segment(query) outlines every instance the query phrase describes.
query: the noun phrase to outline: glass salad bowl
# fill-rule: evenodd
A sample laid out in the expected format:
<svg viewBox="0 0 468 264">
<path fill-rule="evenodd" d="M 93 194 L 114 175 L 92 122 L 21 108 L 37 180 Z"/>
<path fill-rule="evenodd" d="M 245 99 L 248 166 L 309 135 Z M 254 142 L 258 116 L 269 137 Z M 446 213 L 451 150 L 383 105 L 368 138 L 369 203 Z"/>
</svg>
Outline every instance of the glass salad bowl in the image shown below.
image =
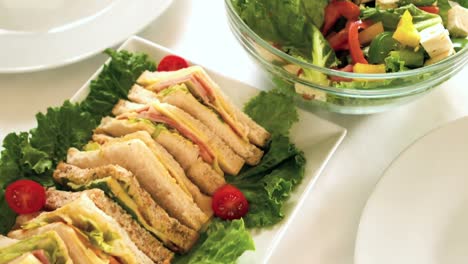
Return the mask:
<svg viewBox="0 0 468 264">
<path fill-rule="evenodd" d="M 366 74 L 347 72 L 317 66 L 303 61 L 289 55 L 276 48 L 270 43 L 264 40 L 248 27 L 236 12 L 231 0 L 225 0 L 225 5 L 231 30 L 239 42 L 261 67 L 269 73 L 276 87 L 286 95 L 291 95 L 297 98 L 299 105 L 309 110 L 320 108 L 335 112 L 347 114 L 367 114 L 385 111 L 416 99 L 446 81 L 462 69 L 468 60 L 468 47 L 463 48 L 453 55 L 437 63 L 417 69 L 393 73 L 373 74 Z M 307 72 L 308 75 L 314 77 L 305 79 L 301 77 L 301 72 Z"/>
</svg>

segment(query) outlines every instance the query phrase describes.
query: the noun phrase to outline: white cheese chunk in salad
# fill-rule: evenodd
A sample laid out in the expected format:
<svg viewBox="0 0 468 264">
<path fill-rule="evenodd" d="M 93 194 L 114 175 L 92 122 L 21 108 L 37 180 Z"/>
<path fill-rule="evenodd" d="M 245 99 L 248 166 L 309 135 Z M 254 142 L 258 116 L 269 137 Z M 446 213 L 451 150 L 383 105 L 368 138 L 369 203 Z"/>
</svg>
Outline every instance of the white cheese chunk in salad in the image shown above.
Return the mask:
<svg viewBox="0 0 468 264">
<path fill-rule="evenodd" d="M 421 40 L 419 41 L 431 58 L 437 57 L 442 54 L 450 54 L 449 51 L 453 50 L 453 44 L 449 36 L 449 32 L 444 27 L 442 24 L 437 24 L 421 31 L 420 34 Z"/>
</svg>

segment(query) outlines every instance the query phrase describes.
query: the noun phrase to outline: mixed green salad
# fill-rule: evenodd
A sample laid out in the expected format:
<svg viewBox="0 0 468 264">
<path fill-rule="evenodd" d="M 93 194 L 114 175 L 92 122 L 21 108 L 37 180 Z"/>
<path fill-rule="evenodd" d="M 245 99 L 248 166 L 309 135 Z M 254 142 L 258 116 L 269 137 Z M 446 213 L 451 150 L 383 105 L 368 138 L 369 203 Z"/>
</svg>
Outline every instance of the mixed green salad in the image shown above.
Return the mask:
<svg viewBox="0 0 468 264">
<path fill-rule="evenodd" d="M 66 158 L 67 150 L 71 147 L 82 148 L 90 139 L 94 129 L 99 123 L 102 117 L 109 115 L 116 102 L 120 99 L 126 99 L 129 90 L 144 70 L 155 71 L 155 63 L 144 54 L 107 50 L 106 53 L 113 59 L 104 68 L 96 80 L 91 82 L 89 95 L 82 102 L 74 103 L 67 101 L 61 106 L 49 108 L 46 113 L 36 114 L 37 127 L 27 132 L 11 133 L 4 138 L 0 161 L 0 234 L 5 234 L 10 231 L 15 222 L 16 214 L 8 205 L 5 199 L 5 188 L 11 183 L 21 179 L 29 179 L 46 186 L 55 186 L 52 175 L 57 164 Z M 292 144 L 289 138 L 289 129 L 299 118 L 291 98 L 281 96 L 275 90 L 268 92 L 262 92 L 245 105 L 244 111 L 272 134 L 272 139 L 260 164 L 254 167 L 245 167 L 238 176 L 226 178 L 228 182 L 241 190 L 249 202 L 250 207 L 248 215 L 238 220 L 224 221 L 217 218 L 212 221 L 189 254 L 176 258 L 175 263 L 234 263 L 245 251 L 256 249 L 248 229 L 271 226 L 279 222 L 284 216 L 283 205 L 294 189 L 301 181 L 304 175 L 305 161 L 303 153 Z M 288 122 L 277 122 L 277 120 L 288 120 Z M 270 105 L 276 106 L 273 110 Z"/>
<path fill-rule="evenodd" d="M 383 73 L 407 71 L 436 63 L 454 54 L 466 45 L 468 33 L 468 2 L 464 0 L 449 1 L 445 0 L 323 0 L 308 1 L 304 0 L 231 0 L 236 12 L 245 23 L 262 38 L 284 52 L 300 60 L 319 66 L 347 72 L 362 73 Z M 303 78 L 312 80 L 316 83 L 340 87 L 353 88 L 353 80 L 327 76 L 318 72 L 286 65 L 287 70 Z"/>
</svg>

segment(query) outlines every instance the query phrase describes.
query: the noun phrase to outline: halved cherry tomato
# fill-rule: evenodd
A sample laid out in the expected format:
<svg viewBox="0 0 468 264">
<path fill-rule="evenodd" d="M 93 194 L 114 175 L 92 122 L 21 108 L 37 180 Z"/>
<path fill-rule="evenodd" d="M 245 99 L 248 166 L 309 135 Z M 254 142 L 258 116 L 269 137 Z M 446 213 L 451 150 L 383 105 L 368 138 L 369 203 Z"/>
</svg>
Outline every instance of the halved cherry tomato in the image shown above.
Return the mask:
<svg viewBox="0 0 468 264">
<path fill-rule="evenodd" d="M 426 12 L 435 14 L 439 14 L 440 10 L 439 7 L 435 6 L 418 6 L 418 8 Z"/>
<path fill-rule="evenodd" d="M 16 181 L 7 186 L 5 193 L 5 198 L 8 204 L 12 210 L 19 214 L 27 214 L 36 212 L 42 209 L 45 204 L 46 200 L 46 195 L 44 187 L 35 181 L 25 179 Z"/>
<path fill-rule="evenodd" d="M 357 63 L 368 64 L 367 60 L 365 58 L 362 50 L 361 50 L 358 33 L 359 33 L 359 29 L 362 23 L 360 20 L 351 23 L 348 34 L 348 45 L 349 43 L 350 54 L 353 60 L 353 63 Z"/>
<path fill-rule="evenodd" d="M 175 55 L 166 55 L 159 63 L 157 69 L 159 71 L 174 71 L 189 67 L 189 65 L 185 59 L 179 56 Z"/>
<path fill-rule="evenodd" d="M 247 200 L 241 191 L 232 185 L 226 184 L 218 189 L 214 194 L 212 200 L 212 207 L 214 214 L 222 219 L 227 220 L 239 219 L 248 213 L 249 205 Z"/>
</svg>

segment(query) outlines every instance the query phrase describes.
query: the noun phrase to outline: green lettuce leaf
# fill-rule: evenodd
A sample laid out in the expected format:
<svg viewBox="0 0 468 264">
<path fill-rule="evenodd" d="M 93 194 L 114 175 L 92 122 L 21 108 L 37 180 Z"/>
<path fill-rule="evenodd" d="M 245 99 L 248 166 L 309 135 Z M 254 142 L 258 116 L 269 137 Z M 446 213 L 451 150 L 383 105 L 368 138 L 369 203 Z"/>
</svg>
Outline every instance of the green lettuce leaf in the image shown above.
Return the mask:
<svg viewBox="0 0 468 264">
<path fill-rule="evenodd" d="M 232 0 L 232 3 L 237 13 L 242 20 L 256 33 L 260 36 L 265 39 L 276 43 L 280 43 L 284 42 L 273 21 L 273 17 L 268 14 L 269 6 L 268 1 L 261 1 L 239 0 Z"/>
<path fill-rule="evenodd" d="M 36 114 L 37 127 L 28 132 L 12 133 L 6 136 L 3 142 L 3 149 L 0 160 L 0 219 L 0 233 L 4 234 L 10 230 L 16 216 L 8 207 L 4 199 L 4 188 L 13 181 L 25 178 L 34 180 L 45 186 L 50 186 L 54 184 L 51 175 L 57 163 L 66 157 L 67 150 L 71 147 L 81 148 L 90 138 L 93 130 L 103 116 L 109 114 L 114 104 L 121 98 L 125 98 L 129 89 L 144 70 L 155 70 L 155 63 L 147 59 L 147 55 L 135 54 L 125 51 L 118 52 L 111 50 L 106 50 L 113 60 L 105 67 L 97 79 L 91 83 L 90 94 L 81 104 L 74 104 L 67 101 L 60 107 L 50 107 L 45 114 L 41 113 Z"/>
<path fill-rule="evenodd" d="M 319 29 L 322 25 L 324 20 L 324 10 L 329 0 L 316 0 L 312 1 L 298 0 L 231 0 L 236 11 L 240 17 L 254 32 L 267 41 L 274 43 L 281 47 L 286 51 L 289 47 L 293 47 L 302 57 L 320 62 L 324 58 L 327 60 L 334 61 L 334 57 L 330 56 L 331 52 L 334 56 L 334 52 L 331 48 L 327 48 L 328 44 L 324 39 Z M 325 63 L 329 66 L 330 63 Z M 316 33 L 320 36 L 319 38 Z"/>
<path fill-rule="evenodd" d="M 404 6 L 410 4 L 412 4 L 416 6 L 430 6 L 439 1 L 437 0 L 399 0 L 398 3 L 399 6 Z"/>
<path fill-rule="evenodd" d="M 246 104 L 245 108 L 245 112 L 253 118 L 257 122 L 265 127 L 272 135 L 271 141 L 260 164 L 254 167 L 246 167 L 238 176 L 227 176 L 226 180 L 240 189 L 244 194 L 249 202 L 249 212 L 244 218 L 247 227 L 252 228 L 270 226 L 275 224 L 282 220 L 284 216 L 284 203 L 297 185 L 303 179 L 305 164 L 305 160 L 301 151 L 297 149 L 295 145 L 291 143 L 288 136 L 290 128 L 298 119 L 297 111 L 294 105 L 293 97 L 284 95 L 276 90 L 268 92 L 262 92 Z"/>
<path fill-rule="evenodd" d="M 254 120 L 262 126 L 268 131 L 284 135 L 288 135 L 292 124 L 298 121 L 298 115 L 294 105 L 294 100 L 290 97 L 283 96 L 282 94 L 275 92 L 261 92 L 260 94 L 249 101 L 244 107 L 244 111 Z M 279 123 L 278 120 L 282 120 Z"/>
<path fill-rule="evenodd" d="M 325 8 L 328 4 L 329 0 L 316 0 L 312 1 L 308 0 L 303 0 L 302 3 L 304 9 L 306 14 L 313 23 L 317 28 L 321 28 L 324 22 L 325 12 Z"/>
<path fill-rule="evenodd" d="M 255 250 L 255 246 L 251 236 L 248 230 L 246 230 L 243 219 L 231 221 L 223 221 L 215 218 L 210 224 L 207 229 L 200 237 L 197 243 L 192 250 L 190 254 L 184 256 L 180 256 L 175 259 L 174 264 L 213 264 L 226 263 L 224 264 L 236 263 L 236 261 L 246 250 Z"/>
<path fill-rule="evenodd" d="M 67 150 L 71 147 L 79 148 L 86 144 L 92 135 L 92 131 L 97 125 L 97 123 L 90 113 L 84 112 L 82 110 L 77 104 L 73 104 L 67 101 L 60 107 L 54 107 L 48 108 L 46 114 L 38 113 L 36 117 L 38 125 L 37 128 L 31 130 L 31 145 L 44 152 L 53 160 L 55 164 L 66 158 Z"/>
<path fill-rule="evenodd" d="M 241 19 L 257 34 L 264 39 L 282 46 L 290 45 L 305 51 L 310 45 L 310 40 L 307 36 L 309 22 L 301 3 L 301 0 L 232 0 L 233 5 Z"/>
<path fill-rule="evenodd" d="M 301 182 L 304 176 L 305 164 L 305 159 L 302 152 L 298 152 L 267 173 L 263 174 L 258 174 L 254 177 L 241 180 L 236 180 L 231 177 L 227 178 L 230 183 L 236 185 L 244 194 L 249 202 L 249 212 L 244 218 L 247 227 L 252 228 L 264 227 L 273 225 L 284 219 L 284 204 L 290 196 L 295 187 Z"/>
<path fill-rule="evenodd" d="M 466 47 L 468 44 L 468 39 L 466 38 L 452 38 L 452 42 L 454 46 L 455 51 L 459 51 Z"/>
<path fill-rule="evenodd" d="M 0 225 L 0 232 L 1 234 L 5 234 L 10 231 L 12 227 L 15 223 L 16 217 L 16 213 L 10 208 L 5 200 L 4 191 L 3 189 L 0 189 L 0 220 L 1 218 Z"/>
<path fill-rule="evenodd" d="M 295 146 L 295 145 L 290 142 L 288 137 L 284 136 L 280 134 L 273 134 L 272 138 L 271 143 L 268 150 L 264 156 L 259 164 L 253 167 L 249 167 L 243 170 L 239 175 L 235 176 L 235 179 L 240 180 L 240 179 L 249 178 L 262 173 L 268 172 L 287 159 L 294 155 L 298 153 L 298 151 Z"/>
<path fill-rule="evenodd" d="M 311 27 L 312 45 L 312 53 L 311 51 L 312 63 L 315 65 L 323 67 L 331 67 L 337 65 L 337 59 L 334 51 L 331 47 L 329 42 L 325 38 L 317 27 L 313 26 Z"/>
<path fill-rule="evenodd" d="M 385 29 L 391 31 L 395 30 L 401 17 L 406 10 L 410 12 L 413 18 L 413 22 L 417 30 L 420 31 L 424 29 L 442 22 L 442 18 L 438 15 L 429 13 L 422 10 L 412 4 L 410 4 L 398 8 L 392 9 L 388 9 L 384 10 L 379 8 L 367 7 L 361 11 L 361 19 L 366 20 L 368 19 L 377 22 L 381 21 L 383 24 Z"/>
<path fill-rule="evenodd" d="M 3 189 L 10 183 L 16 180 L 27 177 L 39 182 L 45 186 L 49 186 L 53 185 L 52 181 L 50 177 L 39 177 L 49 173 L 52 168 L 52 160 L 48 154 L 30 145 L 29 133 L 25 132 L 18 133 L 20 134 L 11 133 L 6 136 L 3 142 L 3 150 L 1 154 L 0 165 L 0 187 Z"/>
<path fill-rule="evenodd" d="M 1 153 L 0 166 L 0 186 L 2 190 L 6 187 L 6 185 L 13 181 L 19 177 L 24 177 L 26 168 L 23 164 L 22 146 L 29 144 L 28 137 L 28 133 L 24 132 L 18 134 L 12 133 L 8 134 L 4 139 L 3 144 L 3 149 Z"/>
<path fill-rule="evenodd" d="M 389 72 L 396 72 L 405 71 L 409 69 L 406 67 L 405 66 L 405 61 L 401 60 L 399 56 L 391 55 L 390 55 L 386 57 L 384 61 L 385 61 L 386 71 Z"/>
<path fill-rule="evenodd" d="M 443 21 L 445 27 L 447 26 L 448 18 L 448 12 L 451 8 L 451 6 L 448 0 L 439 0 L 437 1 L 437 5 L 439 8 L 439 14 L 441 17 Z"/>
<path fill-rule="evenodd" d="M 97 79 L 92 81 L 90 85 L 90 92 L 86 99 L 81 103 L 82 111 L 91 113 L 94 119 L 99 122 L 102 117 L 110 114 L 113 107 L 118 101 L 120 99 L 126 99 L 129 90 L 133 85 L 138 77 L 146 70 L 153 71 L 155 70 L 155 66 L 154 62 L 149 60 L 147 55 L 142 53 L 131 53 L 127 51 L 119 51 L 119 52 L 109 49 L 104 52 L 109 55 L 112 59 L 108 65 L 105 65 L 102 71 L 99 75 Z"/>
<path fill-rule="evenodd" d="M 58 235 L 58 234 L 52 231 L 50 231 L 45 233 L 36 235 L 26 238 L 8 246 L 4 247 L 0 252 L 0 263 L 9 263 L 14 259 L 26 253 L 31 252 L 35 250 L 43 250 L 46 257 L 49 262 L 59 264 L 71 263 L 70 257 L 66 246 L 62 239 Z"/>
</svg>

